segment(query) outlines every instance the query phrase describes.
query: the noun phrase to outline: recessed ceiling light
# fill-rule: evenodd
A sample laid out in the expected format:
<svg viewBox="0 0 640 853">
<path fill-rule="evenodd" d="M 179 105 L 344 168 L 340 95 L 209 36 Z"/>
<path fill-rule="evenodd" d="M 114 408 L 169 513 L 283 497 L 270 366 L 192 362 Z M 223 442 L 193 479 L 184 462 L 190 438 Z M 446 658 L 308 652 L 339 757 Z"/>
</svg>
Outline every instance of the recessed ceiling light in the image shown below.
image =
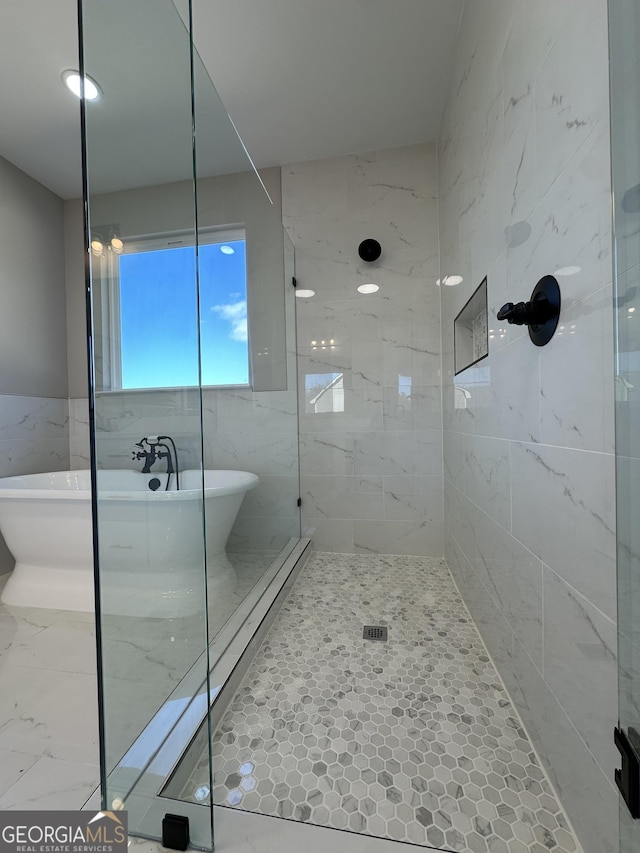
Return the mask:
<svg viewBox="0 0 640 853">
<path fill-rule="evenodd" d="M 71 92 L 78 97 L 82 97 L 81 87 L 81 77 L 78 71 L 72 69 L 68 69 L 63 72 L 61 76 L 64 83 Z M 89 77 L 85 75 L 84 80 L 84 95 L 86 100 L 93 101 L 98 100 L 102 94 L 101 90 L 97 83 Z"/>
<path fill-rule="evenodd" d="M 443 278 L 443 284 L 446 286 L 457 286 L 463 282 L 463 277 L 459 275 L 448 275 Z"/>
<path fill-rule="evenodd" d="M 555 271 L 555 276 L 569 276 L 577 274 L 581 271 L 581 266 L 569 266 L 561 268 Z"/>
<path fill-rule="evenodd" d="M 301 298 L 310 298 L 315 295 L 315 291 L 308 289 L 296 289 L 295 293 L 296 297 Z"/>
<path fill-rule="evenodd" d="M 228 245 L 222 245 L 221 247 L 220 245 L 220 250 L 223 254 L 227 255 L 231 255 L 235 254 L 235 252 L 234 248 Z"/>
<path fill-rule="evenodd" d="M 368 283 L 370 284 L 365 284 L 358 286 L 357 291 L 362 294 L 369 294 L 377 292 L 379 289 L 379 285 L 372 283 Z"/>
</svg>

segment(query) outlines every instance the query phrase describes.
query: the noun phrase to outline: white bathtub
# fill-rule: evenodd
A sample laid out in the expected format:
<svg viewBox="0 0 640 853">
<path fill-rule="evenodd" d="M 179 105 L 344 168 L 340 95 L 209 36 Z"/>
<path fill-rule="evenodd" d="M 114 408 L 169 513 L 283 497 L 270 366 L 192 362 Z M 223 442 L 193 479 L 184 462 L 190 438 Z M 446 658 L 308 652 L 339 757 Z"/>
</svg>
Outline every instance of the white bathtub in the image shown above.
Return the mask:
<svg viewBox="0 0 640 853">
<path fill-rule="evenodd" d="M 167 617 L 188 615 L 203 611 L 204 586 L 203 559 L 202 471 L 189 469 L 180 473 L 180 490 L 163 491 L 166 475 L 157 475 L 163 485 L 159 491 L 150 491 L 148 483 L 155 476 L 128 470 L 99 471 L 98 517 L 101 599 L 103 612 L 118 615 Z M 0 597 L 5 604 L 82 611 L 94 610 L 90 472 L 85 470 L 19 476 L 0 479 L 0 530 L 17 563 Z M 246 492 L 259 483 L 257 475 L 240 471 L 206 470 L 204 481 L 208 587 L 210 595 L 227 592 L 236 579 L 225 553 L 226 543 Z"/>
</svg>

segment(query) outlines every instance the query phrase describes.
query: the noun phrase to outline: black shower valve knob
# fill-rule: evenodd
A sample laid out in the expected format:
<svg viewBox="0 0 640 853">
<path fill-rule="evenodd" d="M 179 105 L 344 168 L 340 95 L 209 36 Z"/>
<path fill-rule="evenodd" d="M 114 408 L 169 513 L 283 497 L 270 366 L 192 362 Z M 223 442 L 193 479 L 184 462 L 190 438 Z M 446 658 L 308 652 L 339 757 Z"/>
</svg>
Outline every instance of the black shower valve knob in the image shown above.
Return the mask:
<svg viewBox="0 0 640 853">
<path fill-rule="evenodd" d="M 509 302 L 502 306 L 497 315 L 497 318 L 500 322 L 506 320 L 509 324 L 522 325 L 529 325 L 531 322 L 531 303 L 520 302 L 516 304 Z"/>
<path fill-rule="evenodd" d="M 560 291 L 557 280 L 552 276 L 548 275 L 540 279 L 533 291 L 530 301 L 515 303 L 510 302 L 503 305 L 497 314 L 498 321 L 506 321 L 510 324 L 517 325 L 528 325 L 531 341 L 537 346 L 543 346 L 550 341 L 557 327 L 561 305 Z"/>
</svg>

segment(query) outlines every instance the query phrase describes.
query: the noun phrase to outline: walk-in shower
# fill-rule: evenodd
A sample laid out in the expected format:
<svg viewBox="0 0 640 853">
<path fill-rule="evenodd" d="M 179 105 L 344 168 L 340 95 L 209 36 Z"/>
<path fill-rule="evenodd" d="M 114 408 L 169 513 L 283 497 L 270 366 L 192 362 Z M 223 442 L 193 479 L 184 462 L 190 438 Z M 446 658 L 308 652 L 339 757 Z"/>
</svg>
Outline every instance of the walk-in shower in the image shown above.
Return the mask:
<svg viewBox="0 0 640 853">
<path fill-rule="evenodd" d="M 160 840 L 166 813 L 188 817 L 192 846 L 212 850 L 215 819 L 269 820 L 278 832 L 325 832 L 345 851 L 409 844 L 456 853 L 629 853 L 637 847 L 634 782 L 638 742 L 635 430 L 637 253 L 637 17 L 624 0 L 609 0 L 613 101 L 608 94 L 607 0 L 459 2 L 454 17 L 450 0 L 405 3 L 417 22 L 427 6 L 451 37 L 449 84 L 443 87 L 440 131 L 416 144 L 328 155 L 255 171 L 198 54 L 198 3 L 178 0 L 79 0 L 82 70 L 100 85 L 100 99 L 83 102 L 93 519 L 99 664 L 102 806 L 127 809 L 132 833 Z M 563 301 L 545 347 L 500 308 L 526 302 L 540 280 L 558 282 Z M 355 40 L 360 0 L 344 1 L 341 21 L 325 20 Z M 367 1 L 367 25 L 383 45 L 387 30 L 372 23 L 387 4 Z M 295 7 L 304 21 L 322 13 L 310 0 Z M 615 212 L 612 274 L 611 147 Z M 611 359 L 615 315 L 617 341 L 615 371 Z"/>
</svg>

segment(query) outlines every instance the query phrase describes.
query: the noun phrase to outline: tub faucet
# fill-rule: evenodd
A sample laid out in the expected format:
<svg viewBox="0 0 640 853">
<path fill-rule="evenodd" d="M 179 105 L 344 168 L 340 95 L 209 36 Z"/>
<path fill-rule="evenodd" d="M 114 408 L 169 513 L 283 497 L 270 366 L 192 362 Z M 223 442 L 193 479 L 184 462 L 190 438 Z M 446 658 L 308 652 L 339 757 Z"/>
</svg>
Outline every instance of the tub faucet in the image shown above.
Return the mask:
<svg viewBox="0 0 640 853">
<path fill-rule="evenodd" d="M 165 490 L 169 490 L 171 475 L 175 473 L 176 477 L 176 489 L 180 489 L 178 462 L 176 444 L 170 436 L 151 436 L 143 438 L 134 445 L 141 450 L 132 452 L 132 459 L 145 460 L 141 473 L 146 474 L 151 473 L 151 468 L 157 460 L 166 459 L 166 467 L 167 479 Z"/>
<path fill-rule="evenodd" d="M 151 473 L 151 468 L 158 458 L 158 454 L 156 452 L 157 445 L 149 443 L 147 438 L 144 438 L 135 444 L 136 447 L 141 448 L 138 452 L 134 451 L 132 453 L 132 460 L 145 460 L 141 473 L 146 474 Z M 145 444 L 148 444 L 148 449 L 145 449 Z"/>
</svg>

